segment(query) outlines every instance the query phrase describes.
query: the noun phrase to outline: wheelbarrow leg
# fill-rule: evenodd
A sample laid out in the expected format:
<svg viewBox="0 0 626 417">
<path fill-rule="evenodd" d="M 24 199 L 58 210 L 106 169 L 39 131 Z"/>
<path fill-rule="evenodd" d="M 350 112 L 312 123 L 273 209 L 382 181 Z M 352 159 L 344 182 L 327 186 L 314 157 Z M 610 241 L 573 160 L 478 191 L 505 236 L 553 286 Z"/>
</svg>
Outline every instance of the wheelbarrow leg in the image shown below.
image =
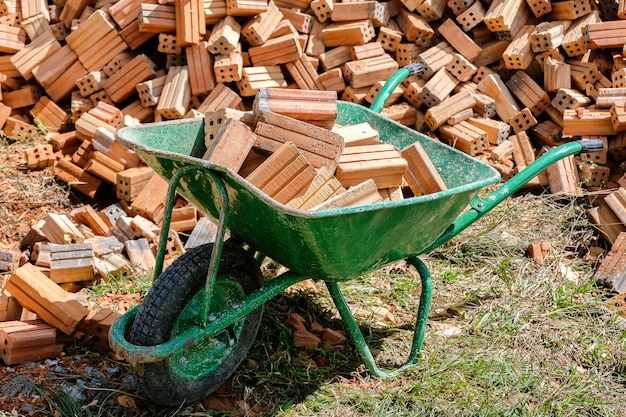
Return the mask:
<svg viewBox="0 0 626 417">
<path fill-rule="evenodd" d="M 166 249 L 169 236 L 169 232 L 175 199 L 178 185 L 183 177 L 191 173 L 197 177 L 203 175 L 210 177 L 217 188 L 220 205 L 216 240 L 211 253 L 210 262 L 204 292 L 204 301 L 201 308 L 199 316 L 200 323 L 204 328 L 207 324 L 207 319 L 211 301 L 212 293 L 215 283 L 225 236 L 226 226 L 229 215 L 229 198 L 225 187 L 221 179 L 209 169 L 195 166 L 185 166 L 176 171 L 170 180 L 164 208 L 161 231 L 155 263 L 153 282 L 161 275 L 163 268 Z"/>
<path fill-rule="evenodd" d="M 409 356 L 405 363 L 399 368 L 393 371 L 389 371 L 381 370 L 376 364 L 370 349 L 350 310 L 348 305 L 344 298 L 339 286 L 336 282 L 326 282 L 327 287 L 333 300 L 362 359 L 373 376 L 380 377 L 391 377 L 416 364 L 423 344 L 432 295 L 432 280 L 429 272 L 425 264 L 416 256 L 412 256 L 406 260 L 416 268 L 420 276 L 422 285 L 418 310 L 414 331 L 411 349 Z"/>
</svg>

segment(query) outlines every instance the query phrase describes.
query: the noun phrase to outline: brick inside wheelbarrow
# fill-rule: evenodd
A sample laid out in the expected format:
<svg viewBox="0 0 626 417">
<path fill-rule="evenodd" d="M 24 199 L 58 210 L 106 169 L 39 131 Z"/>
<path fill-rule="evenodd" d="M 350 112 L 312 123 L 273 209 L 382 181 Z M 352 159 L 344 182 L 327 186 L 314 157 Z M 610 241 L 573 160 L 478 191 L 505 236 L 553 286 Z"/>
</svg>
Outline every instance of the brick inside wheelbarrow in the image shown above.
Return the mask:
<svg viewBox="0 0 626 417">
<path fill-rule="evenodd" d="M 229 197 L 230 215 L 226 226 L 230 235 L 239 239 L 255 250 L 273 259 L 297 273 L 329 281 L 341 281 L 378 268 L 391 262 L 422 253 L 440 236 L 463 211 L 481 188 L 501 179 L 498 172 L 488 165 L 418 132 L 411 130 L 359 105 L 339 101 L 337 124 L 346 125 L 367 122 L 380 133 L 381 140 L 394 145 L 401 150 L 418 141 L 425 149 L 449 189 L 437 193 L 395 201 L 359 206 L 310 212 L 294 210 L 271 199 L 236 173 L 201 159 L 205 151 L 203 119 L 187 119 L 134 126 L 122 129 L 118 133 L 120 142 L 139 153 L 159 175 L 169 180 L 181 167 L 195 166 L 208 168 L 223 180 Z M 209 176 L 187 175 L 181 179 L 178 192 L 206 214 L 214 218 L 219 218 L 219 192 Z"/>
</svg>

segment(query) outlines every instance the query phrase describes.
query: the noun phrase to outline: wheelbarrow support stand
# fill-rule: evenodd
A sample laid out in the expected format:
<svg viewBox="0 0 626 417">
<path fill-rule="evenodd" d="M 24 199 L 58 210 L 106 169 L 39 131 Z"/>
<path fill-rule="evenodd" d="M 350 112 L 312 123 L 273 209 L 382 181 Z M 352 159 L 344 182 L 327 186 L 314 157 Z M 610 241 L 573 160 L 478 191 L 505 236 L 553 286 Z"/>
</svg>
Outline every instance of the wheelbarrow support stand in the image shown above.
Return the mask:
<svg viewBox="0 0 626 417">
<path fill-rule="evenodd" d="M 344 298 L 339 286 L 336 282 L 325 282 L 330 294 L 363 361 L 373 376 L 379 377 L 390 377 L 394 376 L 405 369 L 414 365 L 418 362 L 421 349 L 423 344 L 432 295 L 432 283 L 431 276 L 426 266 L 420 258 L 413 256 L 406 260 L 416 268 L 420 276 L 422 288 L 411 348 L 409 356 L 404 365 L 393 371 L 385 371 L 380 369 L 376 364 L 373 356 L 361 331 Z"/>
<path fill-rule="evenodd" d="M 599 140 L 581 140 L 566 143 L 547 152 L 522 171 L 484 198 L 475 197 L 471 202 L 471 208 L 457 218 L 435 242 L 421 253 L 427 253 L 448 242 L 507 198 L 511 196 L 538 174 L 562 158 L 582 152 L 597 152 L 603 149 L 603 142 Z M 349 308 L 337 283 L 332 281 L 326 283 L 331 296 L 362 359 L 371 373 L 378 377 L 390 377 L 417 363 L 424 339 L 432 295 L 432 283 L 431 276 L 424 262 L 415 254 L 407 258 L 408 262 L 415 267 L 421 278 L 422 288 L 410 354 L 404 365 L 394 371 L 386 371 L 379 369 L 375 362 L 372 354 Z"/>
</svg>

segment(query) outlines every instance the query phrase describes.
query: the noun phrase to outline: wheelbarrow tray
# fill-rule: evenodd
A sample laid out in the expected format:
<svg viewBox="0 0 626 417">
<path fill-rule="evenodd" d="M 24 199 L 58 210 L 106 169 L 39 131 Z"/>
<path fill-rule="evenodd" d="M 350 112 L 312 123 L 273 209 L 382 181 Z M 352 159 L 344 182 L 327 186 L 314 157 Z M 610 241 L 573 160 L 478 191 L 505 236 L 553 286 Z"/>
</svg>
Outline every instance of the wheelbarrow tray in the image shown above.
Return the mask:
<svg viewBox="0 0 626 417">
<path fill-rule="evenodd" d="M 500 179 L 499 173 L 488 165 L 453 148 L 397 123 L 362 106 L 347 102 L 338 102 L 338 124 L 348 125 L 367 122 L 380 133 L 381 140 L 402 150 L 417 141 L 422 145 L 449 189 L 437 193 L 395 201 L 311 212 L 292 209 L 273 200 L 232 170 L 201 159 L 206 150 L 204 142 L 204 122 L 202 118 L 186 119 L 144 124 L 122 128 L 118 132 L 119 142 L 136 151 L 161 177 L 169 180 L 181 168 L 189 166 L 207 167 L 224 182 L 229 198 L 230 215 L 226 226 L 230 235 L 246 243 L 253 249 L 300 274 L 329 281 L 342 281 L 380 268 L 385 265 L 425 251 L 465 209 L 481 188 Z M 208 175 L 185 175 L 180 182 L 178 192 L 205 214 L 213 218 L 219 217 L 219 191 Z"/>
</svg>

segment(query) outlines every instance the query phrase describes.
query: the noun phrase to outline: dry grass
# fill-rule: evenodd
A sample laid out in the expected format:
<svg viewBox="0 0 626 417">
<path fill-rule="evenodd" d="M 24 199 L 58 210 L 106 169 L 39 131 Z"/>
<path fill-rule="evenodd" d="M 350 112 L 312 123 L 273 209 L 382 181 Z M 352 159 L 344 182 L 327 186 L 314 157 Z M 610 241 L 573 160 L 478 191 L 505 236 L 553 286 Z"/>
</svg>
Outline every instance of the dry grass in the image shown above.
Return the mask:
<svg viewBox="0 0 626 417">
<path fill-rule="evenodd" d="M 2 158 L 0 160 L 0 219 L 0 237 L 9 241 L 19 241 L 35 222 L 44 218 L 48 211 L 58 212 L 67 209 L 71 203 L 69 187 L 58 182 L 54 179 L 51 169 L 37 170 L 29 170 L 25 163 L 24 150 L 33 146 L 32 142 L 14 142 L 2 141 L 0 145 Z"/>
</svg>

